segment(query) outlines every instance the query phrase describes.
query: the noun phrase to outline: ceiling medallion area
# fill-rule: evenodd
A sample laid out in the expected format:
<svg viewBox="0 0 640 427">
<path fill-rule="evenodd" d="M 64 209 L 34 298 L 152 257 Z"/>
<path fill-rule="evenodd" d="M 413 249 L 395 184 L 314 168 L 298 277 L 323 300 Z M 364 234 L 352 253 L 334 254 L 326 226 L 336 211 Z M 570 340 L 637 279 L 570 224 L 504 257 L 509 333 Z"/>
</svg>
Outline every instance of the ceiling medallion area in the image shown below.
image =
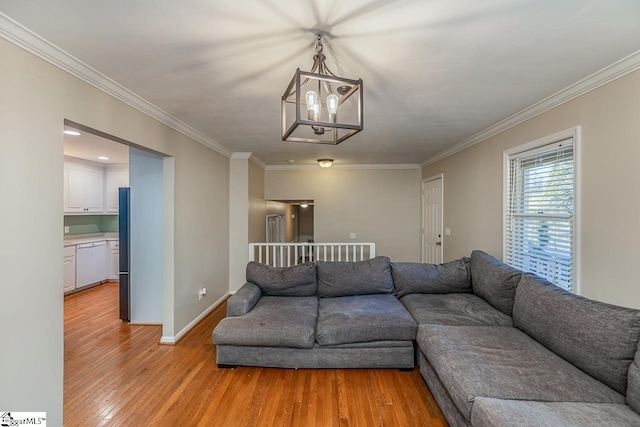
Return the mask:
<svg viewBox="0 0 640 427">
<path fill-rule="evenodd" d="M 302 71 L 298 68 L 282 97 L 281 109 L 282 135 L 282 141 L 336 145 L 363 130 L 363 84 L 362 79 L 349 79 L 337 76 L 328 69 L 325 62 L 326 58 L 323 52 L 322 36 L 318 34 L 312 70 L 308 72 Z"/>
</svg>

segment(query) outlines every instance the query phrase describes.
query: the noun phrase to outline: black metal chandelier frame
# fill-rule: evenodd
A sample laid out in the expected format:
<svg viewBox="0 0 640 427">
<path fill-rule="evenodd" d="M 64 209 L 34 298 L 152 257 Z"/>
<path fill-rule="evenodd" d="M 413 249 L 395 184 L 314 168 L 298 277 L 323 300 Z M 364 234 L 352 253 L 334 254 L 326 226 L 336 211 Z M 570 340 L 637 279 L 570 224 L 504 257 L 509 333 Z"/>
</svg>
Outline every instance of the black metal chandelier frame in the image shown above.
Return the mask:
<svg viewBox="0 0 640 427">
<path fill-rule="evenodd" d="M 326 65 L 326 57 L 323 52 L 322 36 L 318 35 L 315 51 L 313 67 L 310 72 L 302 71 L 298 68 L 282 97 L 281 108 L 282 130 L 282 141 L 336 145 L 363 130 L 363 84 L 362 79 L 350 79 L 336 76 Z M 351 115 L 356 120 L 348 121 L 340 121 L 341 111 L 345 108 L 355 108 Z M 289 125 L 287 121 L 287 105 L 295 105 L 295 120 Z M 296 131 L 301 126 L 308 126 L 313 132 L 313 136 L 297 136 Z M 314 100 L 313 96 L 309 99 L 309 92 L 315 93 L 315 102 L 312 106 L 307 100 Z M 345 104 L 350 98 L 356 101 Z M 327 116 L 327 120 L 322 119 L 323 115 Z M 306 109 L 306 115 L 302 112 Z"/>
</svg>

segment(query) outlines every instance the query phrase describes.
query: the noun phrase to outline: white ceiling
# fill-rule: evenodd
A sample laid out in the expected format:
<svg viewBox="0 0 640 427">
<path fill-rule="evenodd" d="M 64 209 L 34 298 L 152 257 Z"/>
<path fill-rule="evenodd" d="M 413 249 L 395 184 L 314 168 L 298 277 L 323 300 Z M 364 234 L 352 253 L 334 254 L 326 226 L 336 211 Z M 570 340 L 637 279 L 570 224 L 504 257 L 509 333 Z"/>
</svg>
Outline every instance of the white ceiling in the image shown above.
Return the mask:
<svg viewBox="0 0 640 427">
<path fill-rule="evenodd" d="M 65 130 L 80 132 L 80 136 L 63 134 L 64 148 L 64 155 L 105 164 L 129 164 L 129 147 L 123 144 L 115 142 L 93 134 L 67 126 L 63 126 Z M 107 157 L 107 160 L 99 159 L 99 157 Z"/>
<path fill-rule="evenodd" d="M 349 0 L 243 0 L 231 1 L 195 0 L 179 2 L 172 0 L 104 1 L 74 0 L 2 0 L 0 11 L 232 151 L 253 152 L 267 164 L 315 164 L 316 158 L 331 157 L 339 163 L 418 163 L 640 49 L 640 2 L 636 0 Z M 365 90 L 365 130 L 336 147 L 286 143 L 280 140 L 280 99 L 296 68 L 311 69 L 315 32 L 326 33 L 327 65 L 339 76 L 363 79 Z"/>
</svg>

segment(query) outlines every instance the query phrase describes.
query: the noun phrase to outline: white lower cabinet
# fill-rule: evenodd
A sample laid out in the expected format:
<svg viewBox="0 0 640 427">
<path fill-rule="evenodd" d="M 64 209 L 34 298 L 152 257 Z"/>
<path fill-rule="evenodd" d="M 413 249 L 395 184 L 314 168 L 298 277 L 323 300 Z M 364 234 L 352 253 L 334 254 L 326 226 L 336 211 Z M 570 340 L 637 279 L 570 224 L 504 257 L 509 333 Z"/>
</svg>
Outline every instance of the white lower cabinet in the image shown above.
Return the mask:
<svg viewBox="0 0 640 427">
<path fill-rule="evenodd" d="M 106 257 L 106 241 L 95 242 L 82 244 L 77 245 L 76 258 L 77 262 L 76 277 L 76 287 L 78 288 L 97 283 L 106 280 L 107 276 L 106 265 L 105 261 Z"/>
<path fill-rule="evenodd" d="M 108 281 L 119 281 L 119 241 L 108 241 L 109 249 L 107 253 L 107 263 Z"/>
<path fill-rule="evenodd" d="M 64 251 L 63 264 L 64 268 L 63 285 L 63 292 L 68 292 L 73 291 L 76 287 L 76 246 L 68 246 L 64 247 Z"/>
</svg>

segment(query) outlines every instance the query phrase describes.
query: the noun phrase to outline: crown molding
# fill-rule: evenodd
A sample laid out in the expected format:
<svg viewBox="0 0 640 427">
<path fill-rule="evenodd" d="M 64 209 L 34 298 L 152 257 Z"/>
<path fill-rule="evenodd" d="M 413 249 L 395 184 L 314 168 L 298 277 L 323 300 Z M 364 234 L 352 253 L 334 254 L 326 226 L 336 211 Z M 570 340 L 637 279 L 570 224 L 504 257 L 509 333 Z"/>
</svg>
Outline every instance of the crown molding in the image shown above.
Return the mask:
<svg viewBox="0 0 640 427">
<path fill-rule="evenodd" d="M 149 116 L 163 123 L 190 138 L 202 144 L 227 157 L 231 156 L 231 151 L 163 110 L 152 104 L 68 53 L 4 14 L 0 12 L 0 37 L 1 37 L 55 66 L 121 101 Z"/>
<path fill-rule="evenodd" d="M 421 169 L 421 165 L 417 164 L 334 164 L 328 169 L 355 170 L 414 170 Z M 268 165 L 264 170 L 271 171 L 284 171 L 317 170 L 323 169 L 318 165 Z"/>
<path fill-rule="evenodd" d="M 261 159 L 259 157 L 252 153 L 252 154 L 249 159 L 251 161 L 255 164 L 263 169 L 265 169 L 267 168 L 267 164 Z"/>
<path fill-rule="evenodd" d="M 263 169 L 267 168 L 267 166 L 265 162 L 253 153 L 251 152 L 233 152 L 230 157 L 232 159 L 239 159 L 252 161 L 255 164 Z"/>
<path fill-rule="evenodd" d="M 468 148 L 530 119 L 613 81 L 640 69 L 640 50 L 639 50 L 569 86 L 529 107 L 482 131 L 429 158 L 420 164 L 422 168 Z"/>
</svg>

